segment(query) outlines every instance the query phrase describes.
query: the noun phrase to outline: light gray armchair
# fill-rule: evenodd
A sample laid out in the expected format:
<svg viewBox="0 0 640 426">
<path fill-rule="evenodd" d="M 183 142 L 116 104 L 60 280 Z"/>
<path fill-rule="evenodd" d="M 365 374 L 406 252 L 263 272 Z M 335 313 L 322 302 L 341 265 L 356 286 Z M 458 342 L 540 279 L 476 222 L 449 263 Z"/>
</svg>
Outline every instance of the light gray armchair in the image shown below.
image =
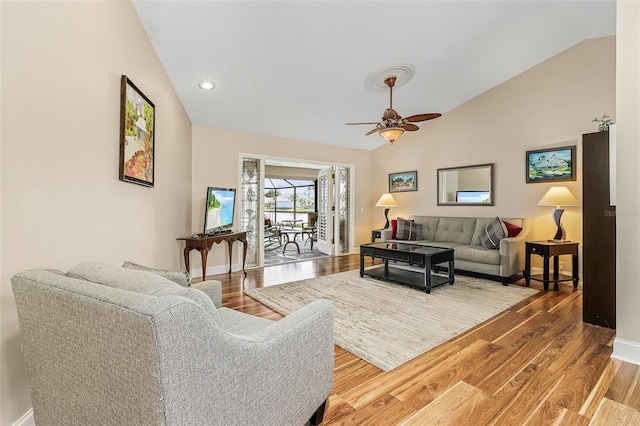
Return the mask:
<svg viewBox="0 0 640 426">
<path fill-rule="evenodd" d="M 333 384 L 333 309 L 330 301 L 318 300 L 276 322 L 220 308 L 220 282 L 205 282 L 198 285 L 202 290 L 182 287 L 149 272 L 132 270 L 95 262 L 83 262 L 65 274 L 58 271 L 39 269 L 20 272 L 12 278 L 36 423 L 46 425 L 123 425 L 304 425 L 309 419 L 316 424 L 322 421 L 325 404 Z"/>
</svg>

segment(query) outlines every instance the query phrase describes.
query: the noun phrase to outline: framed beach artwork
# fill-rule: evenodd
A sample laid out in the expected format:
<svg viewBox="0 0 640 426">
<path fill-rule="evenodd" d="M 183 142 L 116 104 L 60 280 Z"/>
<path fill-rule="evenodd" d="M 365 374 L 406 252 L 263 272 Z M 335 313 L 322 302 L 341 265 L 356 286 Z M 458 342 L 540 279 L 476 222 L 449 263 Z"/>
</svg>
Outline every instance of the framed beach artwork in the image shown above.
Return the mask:
<svg viewBox="0 0 640 426">
<path fill-rule="evenodd" d="M 528 151 L 526 153 L 526 183 L 550 182 L 567 181 L 576 181 L 576 166 L 575 159 L 576 145 L 562 147 Z"/>
<path fill-rule="evenodd" d="M 389 174 L 389 193 L 397 192 L 417 191 L 418 187 L 417 175 L 417 171 L 409 171 L 411 172 L 406 172 Z"/>
<path fill-rule="evenodd" d="M 120 143 L 119 180 L 149 187 L 154 187 L 155 128 L 155 106 L 136 86 L 133 82 L 124 75 L 121 78 Z"/>
</svg>

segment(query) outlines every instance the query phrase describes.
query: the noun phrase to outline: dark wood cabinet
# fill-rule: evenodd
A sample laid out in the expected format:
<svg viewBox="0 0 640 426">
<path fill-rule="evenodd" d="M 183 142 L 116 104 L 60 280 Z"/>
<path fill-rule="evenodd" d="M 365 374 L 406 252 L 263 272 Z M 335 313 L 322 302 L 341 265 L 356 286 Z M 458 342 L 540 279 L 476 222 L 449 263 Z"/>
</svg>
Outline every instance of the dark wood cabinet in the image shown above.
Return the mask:
<svg viewBox="0 0 640 426">
<path fill-rule="evenodd" d="M 610 205 L 609 144 L 609 131 L 583 135 L 582 157 L 583 199 L 583 321 L 588 323 L 616 329 L 616 230 L 615 207 Z"/>
</svg>

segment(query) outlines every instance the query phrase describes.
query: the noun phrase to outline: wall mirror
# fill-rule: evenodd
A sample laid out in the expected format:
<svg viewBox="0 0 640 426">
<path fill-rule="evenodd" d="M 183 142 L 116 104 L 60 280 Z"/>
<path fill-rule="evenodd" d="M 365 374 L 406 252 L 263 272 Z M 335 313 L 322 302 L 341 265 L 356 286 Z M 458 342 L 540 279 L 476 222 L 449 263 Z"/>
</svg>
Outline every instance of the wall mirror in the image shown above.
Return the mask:
<svg viewBox="0 0 640 426">
<path fill-rule="evenodd" d="M 437 205 L 457 205 L 494 206 L 493 179 L 493 164 L 476 165 L 437 169 Z"/>
</svg>

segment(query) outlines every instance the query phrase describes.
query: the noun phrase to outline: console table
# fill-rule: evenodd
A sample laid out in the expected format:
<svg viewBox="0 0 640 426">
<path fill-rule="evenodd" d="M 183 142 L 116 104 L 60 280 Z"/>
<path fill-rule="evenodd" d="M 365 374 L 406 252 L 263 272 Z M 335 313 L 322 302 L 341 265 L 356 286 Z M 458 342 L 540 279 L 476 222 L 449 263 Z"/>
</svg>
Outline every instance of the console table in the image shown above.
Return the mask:
<svg viewBox="0 0 640 426">
<path fill-rule="evenodd" d="M 246 231 L 239 232 L 223 233 L 210 236 L 194 236 L 179 238 L 176 240 L 184 240 L 186 244 L 184 251 L 184 255 L 186 270 L 190 272 L 189 252 L 194 249 L 199 251 L 201 254 L 203 274 L 203 282 L 206 277 L 206 270 L 207 256 L 214 243 L 220 243 L 223 241 L 227 241 L 229 252 L 229 273 L 231 273 L 232 257 L 232 246 L 235 241 L 240 241 L 243 245 L 243 259 L 242 270 L 246 277 L 245 265 L 247 250 L 247 246 Z"/>
<path fill-rule="evenodd" d="M 531 242 L 525 242 L 526 249 L 525 258 L 525 266 L 524 275 L 526 286 L 530 286 L 530 280 L 542 281 L 545 292 L 547 291 L 550 283 L 554 283 L 554 289 L 558 289 L 558 282 L 565 281 L 572 281 L 575 290 L 578 285 L 578 242 L 567 242 L 533 241 Z M 570 278 L 561 278 L 559 274 L 559 255 L 572 255 L 572 274 Z M 531 260 L 530 260 L 532 253 L 543 257 L 543 275 L 531 275 Z M 553 278 L 550 277 L 550 267 L 549 263 L 552 256 L 554 259 Z"/>
</svg>

